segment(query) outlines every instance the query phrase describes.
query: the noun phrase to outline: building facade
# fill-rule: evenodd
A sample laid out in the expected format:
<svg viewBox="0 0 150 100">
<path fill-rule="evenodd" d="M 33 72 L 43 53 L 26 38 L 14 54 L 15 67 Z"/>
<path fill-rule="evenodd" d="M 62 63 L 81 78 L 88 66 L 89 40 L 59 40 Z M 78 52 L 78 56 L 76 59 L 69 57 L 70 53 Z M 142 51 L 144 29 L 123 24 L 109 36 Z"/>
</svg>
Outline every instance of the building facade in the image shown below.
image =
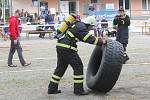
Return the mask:
<svg viewBox="0 0 150 100">
<path fill-rule="evenodd" d="M 140 18 L 138 17 L 145 18 L 150 16 L 150 0 L 23 0 L 25 1 L 19 0 L 13 0 L 13 12 L 17 9 L 24 9 L 24 11 L 27 11 L 32 14 L 37 13 L 41 14 L 42 10 L 47 9 L 51 11 L 51 13 L 59 12 L 62 13 L 67 14 L 72 13 L 76 13 L 81 15 L 88 15 L 89 11 L 89 10 L 94 11 L 117 11 L 119 7 L 119 6 L 123 6 L 126 11 L 127 14 L 134 18 Z"/>
</svg>

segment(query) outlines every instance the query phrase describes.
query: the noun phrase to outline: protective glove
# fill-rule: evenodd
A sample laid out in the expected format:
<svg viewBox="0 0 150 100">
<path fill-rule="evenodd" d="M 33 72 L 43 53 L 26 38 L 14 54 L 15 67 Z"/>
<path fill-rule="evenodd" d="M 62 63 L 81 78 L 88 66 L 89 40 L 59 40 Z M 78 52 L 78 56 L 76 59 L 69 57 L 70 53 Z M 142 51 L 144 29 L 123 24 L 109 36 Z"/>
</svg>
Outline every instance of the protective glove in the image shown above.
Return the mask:
<svg viewBox="0 0 150 100">
<path fill-rule="evenodd" d="M 101 37 L 97 40 L 99 40 L 98 45 L 102 46 L 106 46 L 107 44 L 107 40 L 105 38 L 101 38 Z"/>
<path fill-rule="evenodd" d="M 57 38 L 57 31 L 54 31 L 53 34 L 54 38 Z"/>
<path fill-rule="evenodd" d="M 103 45 L 107 45 L 107 40 L 103 38 L 102 41 Z"/>
<path fill-rule="evenodd" d="M 63 34 L 58 30 L 57 29 L 54 33 L 54 38 L 61 39 L 59 38 L 63 38 L 61 37 L 65 34 Z"/>
</svg>

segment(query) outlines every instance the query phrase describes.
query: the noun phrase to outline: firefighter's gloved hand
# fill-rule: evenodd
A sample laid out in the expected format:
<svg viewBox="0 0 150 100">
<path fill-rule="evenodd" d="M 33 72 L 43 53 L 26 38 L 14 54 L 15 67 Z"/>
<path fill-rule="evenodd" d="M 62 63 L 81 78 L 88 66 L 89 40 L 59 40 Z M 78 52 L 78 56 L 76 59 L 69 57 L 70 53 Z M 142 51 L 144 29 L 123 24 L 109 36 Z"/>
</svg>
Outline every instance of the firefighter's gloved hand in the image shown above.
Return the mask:
<svg viewBox="0 0 150 100">
<path fill-rule="evenodd" d="M 14 40 L 14 45 L 17 45 L 17 41 L 19 40 Z"/>
<path fill-rule="evenodd" d="M 57 38 L 57 31 L 54 31 L 53 34 L 54 38 Z"/>
<path fill-rule="evenodd" d="M 55 35 L 54 33 L 54 37 L 55 39 L 59 39 L 65 34 L 60 34 L 56 33 Z"/>
<path fill-rule="evenodd" d="M 58 38 L 57 39 L 61 38 L 63 34 L 58 30 L 57 29 L 54 33 L 54 38 Z"/>
<path fill-rule="evenodd" d="M 99 38 L 98 41 L 99 39 L 98 45 L 101 46 L 106 46 L 107 44 L 107 40 L 104 38 Z"/>
<path fill-rule="evenodd" d="M 107 45 L 107 40 L 103 38 L 102 39 L 103 45 Z"/>
</svg>

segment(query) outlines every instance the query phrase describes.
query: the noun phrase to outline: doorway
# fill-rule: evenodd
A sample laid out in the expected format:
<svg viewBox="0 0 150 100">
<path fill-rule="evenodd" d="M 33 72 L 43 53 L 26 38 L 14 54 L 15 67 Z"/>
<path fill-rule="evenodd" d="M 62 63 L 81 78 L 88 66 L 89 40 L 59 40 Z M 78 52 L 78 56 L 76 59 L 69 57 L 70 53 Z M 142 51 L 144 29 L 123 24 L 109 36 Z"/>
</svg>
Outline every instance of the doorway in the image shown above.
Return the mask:
<svg viewBox="0 0 150 100">
<path fill-rule="evenodd" d="M 76 11 L 76 2 L 69 2 L 69 14 L 72 13 L 76 13 L 77 9 Z"/>
</svg>

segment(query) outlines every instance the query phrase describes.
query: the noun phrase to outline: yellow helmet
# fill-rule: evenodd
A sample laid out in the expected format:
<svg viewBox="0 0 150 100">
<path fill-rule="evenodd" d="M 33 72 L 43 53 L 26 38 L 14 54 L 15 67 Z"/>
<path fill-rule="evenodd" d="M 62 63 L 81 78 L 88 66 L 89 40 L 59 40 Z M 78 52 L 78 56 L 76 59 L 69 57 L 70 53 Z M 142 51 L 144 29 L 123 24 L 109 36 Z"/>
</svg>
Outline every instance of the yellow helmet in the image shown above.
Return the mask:
<svg viewBox="0 0 150 100">
<path fill-rule="evenodd" d="M 95 16 L 89 16 L 83 19 L 80 20 L 86 24 L 93 25 L 93 26 L 96 25 L 96 20 Z"/>
</svg>

